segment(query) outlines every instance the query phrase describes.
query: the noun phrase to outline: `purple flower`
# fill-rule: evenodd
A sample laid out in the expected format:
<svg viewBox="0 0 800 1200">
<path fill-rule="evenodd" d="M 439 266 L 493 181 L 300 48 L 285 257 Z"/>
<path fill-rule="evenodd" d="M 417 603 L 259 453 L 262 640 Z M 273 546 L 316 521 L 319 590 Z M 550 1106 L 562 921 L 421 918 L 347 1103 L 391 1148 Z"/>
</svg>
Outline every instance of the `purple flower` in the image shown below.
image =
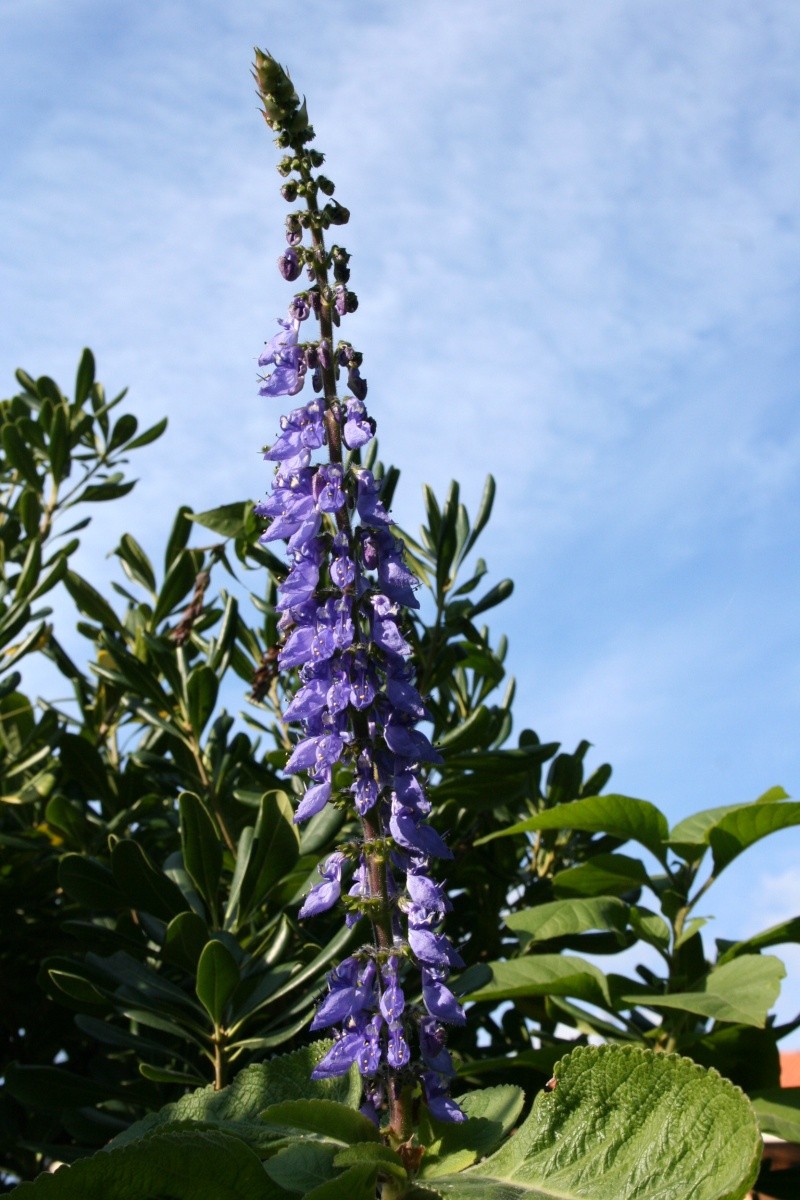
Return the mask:
<svg viewBox="0 0 800 1200">
<path fill-rule="evenodd" d="M 297 279 L 301 272 L 301 265 L 296 251 L 291 248 L 287 248 L 278 259 L 278 269 L 285 280 L 291 282 Z"/>
<path fill-rule="evenodd" d="M 442 973 L 433 968 L 423 966 L 421 970 L 423 1002 L 430 1016 L 447 1023 L 464 1024 L 466 1019 L 463 1008 L 456 999 L 453 993 L 444 983 L 440 977 Z"/>
<path fill-rule="evenodd" d="M 341 881 L 343 868 L 347 860 L 344 854 L 340 852 L 333 852 L 318 869 L 323 881 L 310 890 L 298 914 L 300 919 L 316 915 L 331 908 L 339 898 L 341 893 Z"/>
<path fill-rule="evenodd" d="M 434 1073 L 429 1071 L 423 1073 L 422 1078 L 423 1087 L 427 1104 L 432 1116 L 440 1121 L 450 1123 L 462 1122 L 466 1119 L 466 1115 L 459 1106 L 449 1095 L 447 1083 Z"/>
<path fill-rule="evenodd" d="M 311 1074 L 311 1079 L 318 1080 L 335 1077 L 345 1074 L 356 1060 L 364 1042 L 364 1034 L 357 1032 L 346 1032 L 336 1041 L 331 1049 L 314 1069 Z"/>
<path fill-rule="evenodd" d="M 302 387 L 305 368 L 302 353 L 297 345 L 298 323 L 279 320 L 283 332 L 276 335 L 267 343 L 258 360 L 260 366 L 274 366 L 274 371 L 264 381 L 259 389 L 259 395 L 274 397 L 282 395 L 295 395 Z"/>
<path fill-rule="evenodd" d="M 345 405 L 346 417 L 343 429 L 343 439 L 348 449 L 353 450 L 358 449 L 372 439 L 375 429 L 375 423 L 368 415 L 362 399 L 354 398 L 345 398 Z"/>
</svg>

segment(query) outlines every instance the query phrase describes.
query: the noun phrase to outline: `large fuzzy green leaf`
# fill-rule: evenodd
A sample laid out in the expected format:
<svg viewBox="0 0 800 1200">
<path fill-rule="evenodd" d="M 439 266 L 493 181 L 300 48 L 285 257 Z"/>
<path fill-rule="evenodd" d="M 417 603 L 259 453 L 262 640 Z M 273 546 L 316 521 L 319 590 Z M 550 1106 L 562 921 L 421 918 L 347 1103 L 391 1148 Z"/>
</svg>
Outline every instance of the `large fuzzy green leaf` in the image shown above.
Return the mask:
<svg viewBox="0 0 800 1200">
<path fill-rule="evenodd" d="M 555 1066 L 555 1090 L 540 1093 L 526 1122 L 494 1156 L 462 1173 L 437 1178 L 431 1183 L 437 1194 L 462 1200 L 690 1200 L 741 1200 L 756 1176 L 762 1145 L 754 1113 L 743 1093 L 716 1073 L 678 1056 L 658 1054 L 636 1047 L 580 1047 Z"/>
<path fill-rule="evenodd" d="M 217 1130 L 184 1130 L 161 1133 L 110 1152 L 103 1151 L 52 1174 L 43 1173 L 35 1182 L 21 1185 L 14 1193 L 21 1200 L 100 1200 L 146 1200 L 167 1197 L 171 1200 L 241 1200 L 279 1200 L 287 1194 L 266 1175 L 256 1154 L 240 1139 Z"/>
<path fill-rule="evenodd" d="M 111 1144 L 115 1147 L 140 1139 L 154 1129 L 177 1122 L 193 1121 L 224 1128 L 256 1148 L 267 1147 L 275 1140 L 276 1132 L 260 1120 L 260 1114 L 271 1105 L 290 1100 L 312 1098 L 329 1099 L 357 1109 L 361 1096 L 361 1081 L 354 1067 L 349 1075 L 330 1080 L 311 1081 L 310 1073 L 331 1047 L 329 1042 L 318 1042 L 292 1053 L 274 1058 L 264 1063 L 251 1065 L 239 1073 L 230 1085 L 217 1092 L 211 1086 L 199 1089 L 147 1116 L 117 1136 Z"/>
</svg>

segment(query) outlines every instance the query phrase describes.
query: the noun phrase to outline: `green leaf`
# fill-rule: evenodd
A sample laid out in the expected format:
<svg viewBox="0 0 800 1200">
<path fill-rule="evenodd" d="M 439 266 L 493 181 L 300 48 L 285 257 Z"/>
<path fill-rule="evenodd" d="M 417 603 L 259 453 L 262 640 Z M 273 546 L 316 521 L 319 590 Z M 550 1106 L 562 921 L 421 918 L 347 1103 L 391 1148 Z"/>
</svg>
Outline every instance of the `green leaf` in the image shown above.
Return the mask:
<svg viewBox="0 0 800 1200">
<path fill-rule="evenodd" d="M 168 922 L 177 914 L 188 909 L 189 905 L 177 885 L 154 866 L 144 850 L 133 840 L 121 840 L 114 845 L 111 854 L 112 869 L 115 881 L 134 908 L 140 908 L 156 917 Z"/>
<path fill-rule="evenodd" d="M 514 585 L 512 579 L 503 579 L 495 585 L 478 601 L 469 608 L 469 615 L 471 619 L 504 601 L 513 593 Z"/>
<path fill-rule="evenodd" d="M 216 1026 L 222 1026 L 226 1005 L 240 981 L 239 969 L 231 953 L 221 941 L 214 939 L 207 943 L 200 956 L 197 968 L 196 994 Z"/>
<path fill-rule="evenodd" d="M 562 897 L 573 896 L 622 895 L 637 891 L 648 882 L 647 871 L 641 861 L 618 853 L 598 854 L 586 862 L 559 872 L 553 878 L 553 888 L 556 895 Z"/>
<path fill-rule="evenodd" d="M 723 817 L 742 808 L 748 808 L 748 803 L 715 807 L 692 814 L 674 826 L 669 835 L 668 844 L 673 851 L 686 862 L 694 863 L 702 859 L 709 845 L 708 837 L 711 830 Z"/>
<path fill-rule="evenodd" d="M 22 1200 L 36 1193 L 37 1200 L 127 1200 L 157 1200 L 168 1197 L 172 1200 L 208 1200 L 213 1193 L 213 1200 L 277 1200 L 284 1195 L 265 1174 L 258 1156 L 238 1137 L 214 1129 L 198 1131 L 187 1130 L 161 1133 L 117 1150 L 105 1150 L 61 1168 L 54 1174 L 43 1172 L 34 1183 L 23 1183 L 14 1193 Z"/>
<path fill-rule="evenodd" d="M 800 825 L 800 803 L 796 802 L 756 803 L 729 813 L 709 831 L 709 841 L 713 852 L 714 872 L 718 874 L 743 851 L 761 839 L 780 830 Z"/>
<path fill-rule="evenodd" d="M 292 1142 L 267 1160 L 264 1165 L 266 1172 L 274 1182 L 289 1192 L 305 1195 L 319 1185 L 335 1177 L 336 1173 L 333 1164 L 338 1148 L 334 1145 L 315 1142 L 309 1139 L 302 1139 Z"/>
<path fill-rule="evenodd" d="M 408 1173 L 398 1153 L 387 1146 L 372 1141 L 368 1143 L 358 1143 L 350 1146 L 346 1149 L 338 1152 L 334 1160 L 334 1165 L 338 1167 L 363 1164 L 373 1166 L 378 1172 L 404 1180 L 408 1178 Z"/>
<path fill-rule="evenodd" d="M 214 670 L 206 664 L 200 664 L 192 669 L 188 676 L 187 687 L 188 717 L 193 731 L 196 737 L 200 737 L 214 710 L 218 694 L 219 680 Z"/>
<path fill-rule="evenodd" d="M 151 443 L 159 438 L 168 426 L 168 418 L 164 417 L 132 440 L 127 443 L 125 449 L 130 450 L 142 447 Z"/>
<path fill-rule="evenodd" d="M 299 834 L 293 822 L 293 807 L 287 795 L 280 790 L 263 795 L 254 831 L 254 838 L 240 893 L 240 920 L 266 895 L 275 884 L 292 870 L 299 856 Z"/>
<path fill-rule="evenodd" d="M 376 1170 L 371 1165 L 357 1165 L 349 1168 L 342 1174 L 318 1186 L 305 1194 L 304 1200 L 341 1200 L 345 1197 L 349 1200 L 375 1200 Z"/>
<path fill-rule="evenodd" d="M 58 873 L 59 883 L 66 893 L 91 910 L 102 912 L 114 912 L 125 906 L 125 899 L 111 872 L 104 864 L 79 854 L 69 854 L 60 860 Z"/>
<path fill-rule="evenodd" d="M 82 614 L 99 623 L 105 629 L 122 632 L 122 626 L 117 615 L 111 606 L 100 593 L 87 581 L 69 569 L 64 576 L 64 584 L 79 610 Z"/>
<path fill-rule="evenodd" d="M 559 900 L 510 914 L 504 918 L 505 924 L 521 937 L 523 945 L 530 941 L 543 941 L 592 930 L 610 930 L 621 931 L 626 928 L 628 917 L 628 906 L 621 901 L 611 897 L 600 897 L 596 899 L 577 899 Z"/>
<path fill-rule="evenodd" d="M 217 1092 L 212 1086 L 197 1090 L 145 1117 L 114 1138 L 111 1147 L 123 1145 L 142 1137 L 150 1131 L 176 1121 L 195 1121 L 225 1128 L 256 1148 L 271 1148 L 279 1134 L 260 1120 L 260 1113 L 272 1104 L 303 1098 L 322 1098 L 336 1101 L 356 1110 L 361 1101 L 361 1079 L 354 1067 L 349 1074 L 333 1079 L 315 1081 L 310 1078 L 312 1071 L 330 1049 L 331 1042 L 318 1042 L 301 1049 L 246 1068 L 238 1074 L 229 1086 Z"/>
<path fill-rule="evenodd" d="M 496 482 L 491 474 L 486 477 L 484 489 L 471 533 L 467 540 L 463 550 L 462 557 L 469 553 L 490 518 L 494 502 L 496 490 Z"/>
<path fill-rule="evenodd" d="M 169 615 L 194 587 L 197 573 L 195 556 L 192 551 L 182 550 L 174 558 L 165 576 L 153 613 L 153 624 L 157 625 Z"/>
<path fill-rule="evenodd" d="M 212 912 L 216 912 L 219 885 L 223 861 L 223 855 L 218 832 L 214 821 L 199 798 L 192 793 L 186 792 L 179 797 L 181 843 L 184 866 L 197 890 L 209 906 Z"/>
<path fill-rule="evenodd" d="M 165 570 L 168 570 L 179 553 L 185 548 L 188 543 L 192 528 L 192 523 L 188 516 L 191 511 L 189 507 L 184 505 L 178 509 L 166 544 L 164 559 Z"/>
<path fill-rule="evenodd" d="M 17 426 L 11 423 L 7 423 L 2 426 L 0 435 L 5 453 L 9 463 L 35 491 L 39 491 L 42 482 L 37 471 L 35 458 Z"/>
<path fill-rule="evenodd" d="M 726 945 L 724 950 L 719 956 L 717 966 L 727 962 L 743 954 L 751 954 L 774 945 L 800 942 L 800 917 L 796 917 L 771 927 L 745 940 Z"/>
<path fill-rule="evenodd" d="M 800 1087 L 766 1089 L 751 1098 L 762 1132 L 773 1135 L 793 1143 L 800 1143 Z"/>
<path fill-rule="evenodd" d="M 116 551 L 117 556 L 121 559 L 130 577 L 141 584 L 153 595 L 156 590 L 156 583 L 155 574 L 151 563 L 145 552 L 136 540 L 126 532 L 122 537 Z"/>
<path fill-rule="evenodd" d="M 110 1100 L 115 1090 L 106 1082 L 99 1082 L 54 1066 L 21 1065 L 17 1063 L 8 1063 L 5 1069 L 5 1085 L 10 1093 L 23 1105 L 50 1112 L 65 1108 L 92 1105 Z"/>
<path fill-rule="evenodd" d="M 369 1141 L 380 1141 L 380 1134 L 374 1123 L 358 1111 L 343 1104 L 324 1099 L 300 1099 L 270 1105 L 261 1115 L 262 1120 L 268 1124 L 305 1130 L 319 1135 L 327 1139 L 347 1144 Z"/>
<path fill-rule="evenodd" d="M 461 1200 L 689 1200 L 739 1200 L 746 1194 L 756 1175 L 762 1147 L 754 1114 L 743 1094 L 728 1081 L 683 1058 L 632 1047 L 580 1047 L 555 1066 L 555 1089 L 538 1094 L 527 1121 L 494 1156 L 465 1172 L 435 1179 L 436 1192 Z"/>
<path fill-rule="evenodd" d="M 77 407 L 82 407 L 87 399 L 90 390 L 95 380 L 95 361 L 92 351 L 88 348 L 83 348 L 77 371 L 74 392 L 74 402 Z"/>
<path fill-rule="evenodd" d="M 163 952 L 165 958 L 180 965 L 191 973 L 195 974 L 200 956 L 209 939 L 207 925 L 198 914 L 192 911 L 186 911 L 180 913 L 169 922 L 166 931 Z"/>
<path fill-rule="evenodd" d="M 201 525 L 226 538 L 241 536 L 244 532 L 253 506 L 251 502 L 236 502 L 221 506 L 217 508 L 200 513 L 187 513 L 189 519 Z"/>
<path fill-rule="evenodd" d="M 777 999 L 780 989 L 780 982 L 786 973 L 784 965 L 778 957 L 748 954 L 713 968 L 703 980 L 690 991 L 662 995 L 649 993 L 623 997 L 625 1001 L 656 1009 L 666 1008 L 683 1010 L 716 1020 L 764 1028 L 769 1010 Z"/>
<path fill-rule="evenodd" d="M 509 1084 L 470 1092 L 459 1098 L 459 1104 L 467 1117 L 466 1121 L 455 1124 L 444 1124 L 432 1120 L 433 1133 L 439 1135 L 432 1152 L 430 1146 L 423 1159 L 420 1174 L 425 1180 L 464 1169 L 492 1152 L 515 1125 L 524 1105 L 525 1094 L 521 1088 Z"/>
<path fill-rule="evenodd" d="M 665 849 L 663 844 L 668 835 L 667 820 L 657 807 L 647 801 L 620 795 L 610 794 L 586 798 L 555 806 L 519 823 L 476 841 L 477 846 L 492 840 L 534 830 L 553 829 L 571 829 L 609 834 L 620 839 L 637 841 L 651 851 L 662 862 L 664 858 Z"/>
<path fill-rule="evenodd" d="M 493 982 L 468 995 L 469 1001 L 495 1001 L 548 994 L 572 996 L 597 1004 L 609 1003 L 608 985 L 604 974 L 594 965 L 577 956 L 548 954 L 539 954 L 490 964 L 494 977 Z"/>
</svg>

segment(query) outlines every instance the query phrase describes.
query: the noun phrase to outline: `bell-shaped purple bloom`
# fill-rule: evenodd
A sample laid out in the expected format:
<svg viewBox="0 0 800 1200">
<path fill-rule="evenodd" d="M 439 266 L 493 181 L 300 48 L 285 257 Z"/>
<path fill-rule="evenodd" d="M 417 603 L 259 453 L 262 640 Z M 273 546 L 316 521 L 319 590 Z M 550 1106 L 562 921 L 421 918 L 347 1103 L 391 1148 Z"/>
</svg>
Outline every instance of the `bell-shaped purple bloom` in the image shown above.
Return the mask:
<svg viewBox="0 0 800 1200">
<path fill-rule="evenodd" d="M 341 883 L 343 869 L 347 860 L 343 853 L 337 851 L 330 855 L 318 869 L 323 881 L 310 890 L 298 914 L 300 919 L 316 915 L 329 909 L 334 905 L 341 895 Z"/>
<path fill-rule="evenodd" d="M 345 403 L 346 418 L 343 428 L 343 439 L 348 449 L 355 450 L 367 443 L 374 435 L 375 423 L 368 415 L 362 400 L 355 398 L 346 398 Z"/>
<path fill-rule="evenodd" d="M 453 857 L 452 853 L 438 833 L 431 827 L 418 821 L 411 809 L 398 804 L 393 800 L 389 825 L 393 838 L 405 849 L 420 852 L 431 857 L 449 859 Z"/>
<path fill-rule="evenodd" d="M 462 1122 L 466 1120 L 466 1115 L 455 1101 L 450 1097 L 447 1083 L 432 1071 L 422 1073 L 422 1083 L 428 1108 L 434 1118 L 443 1122 L 452 1123 Z"/>
<path fill-rule="evenodd" d="M 332 788 L 330 777 L 321 780 L 308 789 L 295 812 L 293 822 L 298 823 L 309 818 L 322 810 L 330 799 Z"/>
<path fill-rule="evenodd" d="M 408 1063 L 410 1059 L 410 1051 L 402 1025 L 398 1024 L 389 1028 L 387 1049 L 386 1054 L 387 1061 L 391 1067 L 398 1069 Z"/>
<path fill-rule="evenodd" d="M 404 723 L 401 719 L 390 716 L 384 727 L 384 736 L 387 744 L 394 754 L 400 758 L 404 758 L 420 763 L 440 764 L 444 761 L 441 755 L 432 745 L 428 738 L 420 731 Z"/>
<path fill-rule="evenodd" d="M 305 369 L 302 353 L 297 345 L 298 329 L 296 322 L 278 321 L 283 330 L 267 343 L 258 360 L 260 366 L 274 365 L 273 373 L 267 376 L 259 389 L 259 395 L 272 397 L 295 394 L 302 388 Z"/>
<path fill-rule="evenodd" d="M 446 1037 L 444 1029 L 435 1018 L 429 1016 L 420 1018 L 418 1026 L 418 1031 L 420 1050 L 423 1060 L 429 1068 L 440 1075 L 453 1076 L 455 1071 L 451 1057 L 445 1046 Z"/>
<path fill-rule="evenodd" d="M 348 1072 L 355 1061 L 364 1043 L 364 1034 L 356 1031 L 351 1031 L 343 1034 L 314 1069 L 311 1074 L 311 1079 L 318 1080 L 340 1076 Z"/>
<path fill-rule="evenodd" d="M 371 471 L 365 468 L 356 469 L 357 492 L 356 505 L 359 516 L 363 524 L 367 526 L 385 526 L 390 523 L 390 519 L 380 499 L 380 485 L 374 478 Z"/>
<path fill-rule="evenodd" d="M 421 970 L 423 1002 L 430 1016 L 447 1023 L 463 1025 L 466 1020 L 463 1008 L 450 989 L 446 986 L 441 977 L 443 972 L 423 966 Z"/>
</svg>

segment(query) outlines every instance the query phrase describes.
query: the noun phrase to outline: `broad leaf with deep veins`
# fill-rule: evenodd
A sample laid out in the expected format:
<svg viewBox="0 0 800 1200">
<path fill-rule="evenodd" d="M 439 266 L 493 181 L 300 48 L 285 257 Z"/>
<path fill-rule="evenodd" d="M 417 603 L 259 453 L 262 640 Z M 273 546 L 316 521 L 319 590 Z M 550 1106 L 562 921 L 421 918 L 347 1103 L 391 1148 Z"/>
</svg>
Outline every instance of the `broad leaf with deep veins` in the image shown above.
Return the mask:
<svg viewBox="0 0 800 1200">
<path fill-rule="evenodd" d="M 498 1152 L 482 1163 L 459 1174 L 435 1178 L 430 1185 L 441 1196 L 469 1200 L 742 1200 L 755 1178 L 761 1153 L 761 1139 L 753 1110 L 743 1093 L 726 1079 L 686 1059 L 633 1047 L 580 1047 L 555 1066 L 556 1088 L 539 1094 L 528 1119 Z"/>
</svg>

